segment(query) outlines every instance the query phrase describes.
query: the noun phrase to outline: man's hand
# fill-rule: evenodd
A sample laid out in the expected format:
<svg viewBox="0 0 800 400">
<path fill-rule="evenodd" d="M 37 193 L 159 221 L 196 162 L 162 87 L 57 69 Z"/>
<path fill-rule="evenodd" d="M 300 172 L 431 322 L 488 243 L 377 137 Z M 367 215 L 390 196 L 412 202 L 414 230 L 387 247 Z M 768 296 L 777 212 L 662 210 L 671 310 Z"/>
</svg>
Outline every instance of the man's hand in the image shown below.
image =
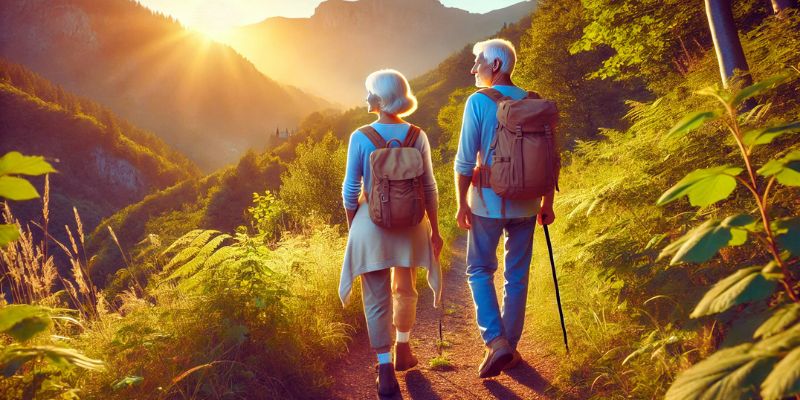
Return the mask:
<svg viewBox="0 0 800 400">
<path fill-rule="evenodd" d="M 468 204 L 463 204 L 459 206 L 457 211 L 456 218 L 458 227 L 462 229 L 467 230 L 471 229 L 471 220 L 472 214 L 471 209 Z"/>
<path fill-rule="evenodd" d="M 549 225 L 553 223 L 555 218 L 555 215 L 552 206 L 546 204 L 541 207 L 537 216 L 537 220 L 540 225 Z"/>
<path fill-rule="evenodd" d="M 443 245 L 443 240 L 438 232 L 433 232 L 431 236 L 431 242 L 434 255 L 437 260 L 439 259 L 440 255 Z"/>
</svg>

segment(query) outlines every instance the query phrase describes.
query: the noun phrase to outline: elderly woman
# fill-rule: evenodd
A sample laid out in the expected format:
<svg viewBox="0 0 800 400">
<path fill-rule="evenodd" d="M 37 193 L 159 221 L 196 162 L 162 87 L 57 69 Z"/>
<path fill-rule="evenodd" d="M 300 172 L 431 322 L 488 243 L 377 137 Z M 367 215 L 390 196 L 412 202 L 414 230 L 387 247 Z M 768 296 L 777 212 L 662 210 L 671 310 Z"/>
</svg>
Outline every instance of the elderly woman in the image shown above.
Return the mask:
<svg viewBox="0 0 800 400">
<path fill-rule="evenodd" d="M 385 142 L 403 142 L 412 125 L 402 119 L 416 110 L 417 102 L 405 77 L 395 70 L 380 70 L 369 75 L 366 80 L 368 112 L 378 115 L 378 119 L 367 127 L 360 128 L 350 135 L 345 178 L 343 184 L 343 201 L 350 229 L 339 287 L 340 297 L 344 305 L 348 304 L 353 281 L 360 275 L 364 310 L 371 347 L 377 352 L 378 364 L 377 388 L 380 395 L 392 395 L 399 390 L 394 370 L 402 371 L 413 367 L 418 363 L 409 345 L 409 338 L 416 316 L 417 292 L 415 286 L 415 267 L 421 267 L 427 270 L 428 283 L 434 292 L 434 306 L 438 304 L 441 291 L 439 257 L 442 245 L 437 216 L 438 195 L 431 162 L 430 145 L 425 133 L 421 131 L 413 146 L 421 153 L 426 219 L 417 225 L 403 228 L 384 228 L 375 224 L 370 217 L 362 190 L 368 193 L 372 183 L 369 157 L 376 147 L 365 131 L 374 129 Z M 397 329 L 393 361 L 391 356 L 392 338 L 392 324 Z"/>
</svg>

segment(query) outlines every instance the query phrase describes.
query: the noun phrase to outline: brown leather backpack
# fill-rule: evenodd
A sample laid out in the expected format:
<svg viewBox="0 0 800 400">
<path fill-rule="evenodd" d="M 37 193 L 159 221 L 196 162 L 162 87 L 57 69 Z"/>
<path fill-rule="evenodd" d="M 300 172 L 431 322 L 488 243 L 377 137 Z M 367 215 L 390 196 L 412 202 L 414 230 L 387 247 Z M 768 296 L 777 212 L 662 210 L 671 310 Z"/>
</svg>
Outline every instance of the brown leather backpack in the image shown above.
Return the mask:
<svg viewBox="0 0 800 400">
<path fill-rule="evenodd" d="M 403 142 L 396 139 L 386 142 L 376 130 L 368 125 L 358 129 L 370 139 L 377 149 L 370 154 L 370 168 L 372 179 L 372 184 L 366 197 L 370 217 L 376 225 L 386 228 L 400 228 L 414 226 L 420 223 L 425 213 L 425 198 L 422 178 L 424 173 L 423 162 L 421 152 L 413 147 L 420 133 L 420 128 L 411 124 Z M 400 147 L 391 147 L 395 141 Z"/>
<path fill-rule="evenodd" d="M 491 187 L 497 195 L 504 199 L 533 199 L 544 195 L 557 188 L 558 177 L 560 168 L 560 157 L 557 150 L 554 134 L 558 118 L 558 110 L 555 102 L 543 99 L 536 93 L 530 91 L 524 99 L 515 100 L 492 88 L 486 88 L 477 91 L 492 99 L 497 105 L 497 126 L 487 159 L 490 154 L 493 158 L 491 168 L 481 164 L 480 159 L 473 175 L 473 185 L 481 187 Z"/>
</svg>

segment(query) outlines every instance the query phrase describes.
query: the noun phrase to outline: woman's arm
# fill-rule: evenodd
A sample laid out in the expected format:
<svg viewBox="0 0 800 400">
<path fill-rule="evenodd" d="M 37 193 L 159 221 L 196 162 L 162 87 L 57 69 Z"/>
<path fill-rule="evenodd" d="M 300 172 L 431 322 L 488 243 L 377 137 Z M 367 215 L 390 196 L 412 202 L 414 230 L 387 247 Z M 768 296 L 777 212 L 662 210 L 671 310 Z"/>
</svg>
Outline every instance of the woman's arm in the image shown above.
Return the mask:
<svg viewBox="0 0 800 400">
<path fill-rule="evenodd" d="M 342 186 L 342 192 L 343 204 L 347 217 L 348 227 L 350 227 L 358 207 L 358 199 L 361 189 L 361 183 L 363 175 L 363 166 L 361 154 L 361 149 L 356 139 L 360 131 L 356 131 L 351 134 L 348 147 L 345 176 Z"/>
<path fill-rule="evenodd" d="M 438 188 L 436 183 L 432 165 L 430 145 L 427 136 L 424 132 L 420 132 L 418 140 L 422 143 L 420 150 L 422 155 L 424 172 L 423 179 L 423 183 L 425 194 L 425 206 L 427 215 L 431 225 L 431 241 L 435 256 L 438 260 L 443 245 L 443 241 L 439 232 L 438 215 Z"/>
</svg>

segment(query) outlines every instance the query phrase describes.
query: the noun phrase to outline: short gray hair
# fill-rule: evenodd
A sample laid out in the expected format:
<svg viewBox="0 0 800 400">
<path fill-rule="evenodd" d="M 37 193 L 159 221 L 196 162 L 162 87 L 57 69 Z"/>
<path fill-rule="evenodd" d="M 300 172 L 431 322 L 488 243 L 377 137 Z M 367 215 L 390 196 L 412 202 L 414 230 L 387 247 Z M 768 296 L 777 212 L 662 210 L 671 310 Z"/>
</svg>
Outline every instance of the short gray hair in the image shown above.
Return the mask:
<svg viewBox="0 0 800 400">
<path fill-rule="evenodd" d="M 412 93 L 409 83 L 403 74 L 393 69 L 383 69 L 372 73 L 367 77 L 365 82 L 366 90 L 371 94 L 377 96 L 380 100 L 380 109 L 389 114 L 394 114 L 402 117 L 412 114 L 417 108 L 417 99 Z"/>
<path fill-rule="evenodd" d="M 510 75 L 513 72 L 516 61 L 516 54 L 514 46 L 510 41 L 503 39 L 492 39 L 476 43 L 473 48 L 473 54 L 478 57 L 482 54 L 487 63 L 493 64 L 495 60 L 501 60 L 501 67 L 500 72 L 505 73 Z"/>
</svg>

